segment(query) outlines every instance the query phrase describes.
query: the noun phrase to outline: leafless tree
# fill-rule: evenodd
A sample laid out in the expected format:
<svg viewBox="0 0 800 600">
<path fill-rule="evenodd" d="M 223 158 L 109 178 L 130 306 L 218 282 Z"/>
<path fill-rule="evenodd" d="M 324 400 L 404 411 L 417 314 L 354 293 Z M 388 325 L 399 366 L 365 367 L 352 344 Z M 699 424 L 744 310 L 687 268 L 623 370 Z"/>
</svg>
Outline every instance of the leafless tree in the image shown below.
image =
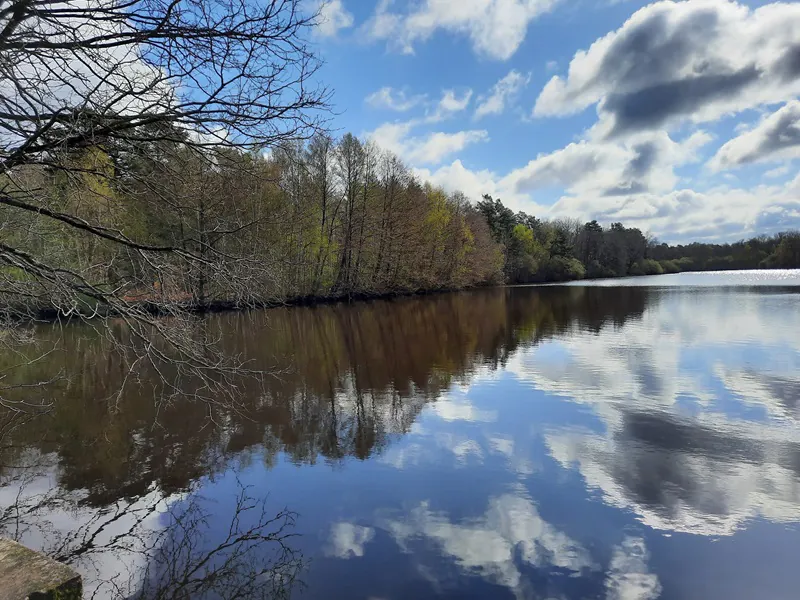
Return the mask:
<svg viewBox="0 0 800 600">
<path fill-rule="evenodd" d="M 209 335 L 197 333 L 189 312 L 208 309 L 215 299 L 242 306 L 269 295 L 269 263 L 254 255 L 253 231 L 270 216 L 259 189 L 243 189 L 236 173 L 249 173 L 251 182 L 265 176 L 261 150 L 308 137 L 324 126 L 330 92 L 317 81 L 319 62 L 305 39 L 317 17 L 301 0 L 0 0 L 0 264 L 1 344 L 16 351 L 26 332 L 11 326 L 40 316 L 84 319 L 105 332 L 127 359 L 132 379 L 138 365 L 146 364 L 163 375 L 162 396 L 190 391 L 212 401 L 227 397 L 236 384 L 228 375 L 242 366 L 220 358 Z M 9 403 L 19 387 L 35 383 L 1 371 L 0 398 Z M 169 215 L 167 231 L 154 232 L 146 219 L 151 211 Z M 48 351 L 20 355 L 27 366 Z M 211 185 L 207 173 L 218 175 Z"/>
</svg>

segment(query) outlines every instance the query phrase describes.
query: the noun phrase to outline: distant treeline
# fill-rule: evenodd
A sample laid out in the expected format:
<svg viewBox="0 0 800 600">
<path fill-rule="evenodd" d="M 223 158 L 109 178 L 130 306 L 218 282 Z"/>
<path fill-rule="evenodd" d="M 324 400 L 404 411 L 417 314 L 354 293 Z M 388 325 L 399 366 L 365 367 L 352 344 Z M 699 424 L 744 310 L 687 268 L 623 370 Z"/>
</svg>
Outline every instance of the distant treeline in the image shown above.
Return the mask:
<svg viewBox="0 0 800 600">
<path fill-rule="evenodd" d="M 594 220 L 583 224 L 577 219 L 542 220 L 522 212 L 515 213 L 499 201 L 486 194 L 476 207 L 486 219 L 493 239 L 503 250 L 505 280 L 512 283 L 522 283 L 674 273 L 685 271 L 726 270 L 766 268 L 800 268 L 800 232 L 794 231 L 768 236 L 764 235 L 730 244 L 695 243 L 672 246 L 662 243 L 637 228 L 629 228 L 620 223 L 614 223 L 605 228 Z"/>
</svg>

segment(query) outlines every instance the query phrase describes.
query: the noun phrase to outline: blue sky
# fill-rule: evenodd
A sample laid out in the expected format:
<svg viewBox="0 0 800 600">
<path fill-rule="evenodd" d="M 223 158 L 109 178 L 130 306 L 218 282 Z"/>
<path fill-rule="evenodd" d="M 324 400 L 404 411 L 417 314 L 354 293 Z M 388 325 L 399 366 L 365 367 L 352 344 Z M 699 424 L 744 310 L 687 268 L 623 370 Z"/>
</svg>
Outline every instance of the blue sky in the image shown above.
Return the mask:
<svg viewBox="0 0 800 600">
<path fill-rule="evenodd" d="M 714 0 L 648 3 L 616 0 L 331 0 L 322 7 L 322 19 L 315 36 L 325 65 L 320 75 L 335 91 L 333 127 L 339 132 L 350 131 L 400 155 L 421 178 L 476 199 L 488 192 L 513 208 L 547 218 L 572 217 L 639 226 L 666 241 L 728 240 L 800 227 L 800 8 L 800 4 Z"/>
</svg>

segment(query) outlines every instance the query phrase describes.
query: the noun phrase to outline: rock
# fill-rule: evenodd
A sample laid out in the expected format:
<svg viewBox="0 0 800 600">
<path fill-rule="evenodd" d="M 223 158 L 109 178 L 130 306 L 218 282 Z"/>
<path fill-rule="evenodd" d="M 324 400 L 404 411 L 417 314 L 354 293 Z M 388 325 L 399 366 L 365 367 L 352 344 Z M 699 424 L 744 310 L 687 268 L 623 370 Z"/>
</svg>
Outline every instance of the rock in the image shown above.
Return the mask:
<svg viewBox="0 0 800 600">
<path fill-rule="evenodd" d="M 71 568 L 44 555 L 29 549 L 13 541 L 0 538 L 0 596 L 7 600 L 80 600 L 82 596 L 82 585 L 81 576 Z"/>
</svg>

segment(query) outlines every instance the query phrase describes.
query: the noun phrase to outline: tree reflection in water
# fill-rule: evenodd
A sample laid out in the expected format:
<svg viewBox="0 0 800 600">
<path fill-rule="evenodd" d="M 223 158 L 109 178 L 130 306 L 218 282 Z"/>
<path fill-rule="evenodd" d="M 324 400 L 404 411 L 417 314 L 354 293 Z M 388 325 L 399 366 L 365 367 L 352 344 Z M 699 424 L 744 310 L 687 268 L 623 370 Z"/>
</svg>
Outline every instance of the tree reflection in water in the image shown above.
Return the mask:
<svg viewBox="0 0 800 600">
<path fill-rule="evenodd" d="M 98 599 L 161 600 L 200 598 L 231 600 L 241 598 L 286 599 L 299 584 L 305 559 L 292 543 L 297 515 L 288 509 L 273 511 L 265 497 L 239 482 L 230 508 L 219 507 L 219 500 L 210 501 L 198 490 L 166 497 L 155 491 L 133 500 L 120 499 L 102 508 L 85 507 L 82 495 L 57 488 L 41 493 L 34 492 L 43 483 L 25 474 L 17 481 L 16 500 L 0 512 L 0 535 L 28 543 L 38 539 L 43 541 L 42 551 L 83 573 L 85 597 Z M 227 519 L 218 513 L 231 511 Z"/>
<path fill-rule="evenodd" d="M 44 390 L 17 392 L 39 407 L 46 394 L 49 412 L 0 410 L 0 506 L 7 506 L 0 516 L 0 532 L 77 566 L 96 597 L 175 598 L 279 597 L 296 584 L 304 560 L 290 547 L 295 515 L 267 508 L 266 500 L 242 488 L 228 529 L 220 529 L 221 515 L 201 494 L 203 485 L 259 458 L 269 469 L 281 458 L 297 464 L 367 459 L 383 452 L 394 440 L 408 432 L 422 409 L 456 384 L 469 381 L 479 369 L 500 370 L 518 350 L 575 329 L 595 333 L 607 324 L 620 325 L 643 314 L 649 297 L 647 289 L 538 289 L 498 289 L 398 300 L 213 316 L 202 324 L 202 334 L 220 339 L 226 353 L 243 357 L 253 368 L 271 372 L 271 377 L 239 381 L 241 401 L 236 406 L 192 401 L 192 381 L 184 381 L 188 395 L 162 404 L 158 386 L 163 377 L 140 370 L 135 381 L 126 380 L 125 365 L 90 328 L 42 329 L 37 337 L 59 349 L 45 361 L 28 366 L 27 379 L 47 382 L 54 374 L 67 373 Z"/>
</svg>

